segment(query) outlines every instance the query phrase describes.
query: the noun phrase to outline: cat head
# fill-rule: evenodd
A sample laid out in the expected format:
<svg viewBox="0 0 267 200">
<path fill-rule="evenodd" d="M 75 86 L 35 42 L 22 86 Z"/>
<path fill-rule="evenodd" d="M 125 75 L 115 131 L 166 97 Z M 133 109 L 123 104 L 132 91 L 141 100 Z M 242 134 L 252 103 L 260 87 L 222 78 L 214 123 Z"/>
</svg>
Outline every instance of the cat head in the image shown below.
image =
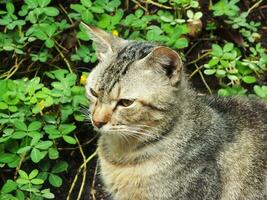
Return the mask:
<svg viewBox="0 0 267 200">
<path fill-rule="evenodd" d="M 120 135 L 125 134 L 130 137 L 139 138 L 141 133 L 146 134 L 150 131 L 155 133 L 156 128 L 166 117 L 166 110 L 171 109 L 171 105 L 175 101 L 174 94 L 179 88 L 182 82 L 182 63 L 178 54 L 173 50 L 167 47 L 157 45 L 147 42 L 143 42 L 126 40 L 112 35 L 102 30 L 90 26 L 84 25 L 88 31 L 92 39 L 96 45 L 96 54 L 100 62 L 91 72 L 87 80 L 86 89 L 86 93 L 91 102 L 90 110 L 91 112 L 91 120 L 94 127 L 102 133 L 108 133 Z"/>
</svg>

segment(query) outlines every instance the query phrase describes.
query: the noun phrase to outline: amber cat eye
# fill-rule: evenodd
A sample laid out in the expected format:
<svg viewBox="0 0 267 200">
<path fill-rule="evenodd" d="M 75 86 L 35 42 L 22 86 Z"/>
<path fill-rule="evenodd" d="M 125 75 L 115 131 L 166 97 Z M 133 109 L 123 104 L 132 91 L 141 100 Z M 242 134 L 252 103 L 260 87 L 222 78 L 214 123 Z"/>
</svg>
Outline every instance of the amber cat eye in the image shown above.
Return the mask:
<svg viewBox="0 0 267 200">
<path fill-rule="evenodd" d="M 134 100 L 126 99 L 120 99 L 117 104 L 119 106 L 128 107 L 134 103 Z"/>
<path fill-rule="evenodd" d="M 98 94 L 91 88 L 90 87 L 90 91 L 93 96 L 97 98 L 98 96 Z"/>
</svg>

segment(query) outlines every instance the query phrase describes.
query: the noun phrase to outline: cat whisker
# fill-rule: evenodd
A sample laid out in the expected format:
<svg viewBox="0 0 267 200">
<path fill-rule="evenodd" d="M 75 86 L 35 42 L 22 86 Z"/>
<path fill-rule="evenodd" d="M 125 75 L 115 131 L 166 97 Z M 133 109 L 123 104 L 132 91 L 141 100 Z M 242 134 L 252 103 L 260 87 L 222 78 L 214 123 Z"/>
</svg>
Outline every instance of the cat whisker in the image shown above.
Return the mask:
<svg viewBox="0 0 267 200">
<path fill-rule="evenodd" d="M 125 132 L 140 134 L 140 135 L 149 137 L 154 139 L 158 139 L 159 137 L 153 135 L 147 132 L 142 132 L 137 130 L 127 129 L 115 129 L 113 130 L 122 131 L 127 131 Z"/>
</svg>

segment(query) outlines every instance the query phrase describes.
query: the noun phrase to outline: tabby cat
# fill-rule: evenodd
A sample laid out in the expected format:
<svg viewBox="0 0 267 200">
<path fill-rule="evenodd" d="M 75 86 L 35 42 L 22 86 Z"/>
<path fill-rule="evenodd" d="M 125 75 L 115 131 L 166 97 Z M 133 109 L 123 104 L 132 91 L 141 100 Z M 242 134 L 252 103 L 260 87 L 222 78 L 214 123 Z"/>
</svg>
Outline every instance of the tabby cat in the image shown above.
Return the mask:
<svg viewBox="0 0 267 200">
<path fill-rule="evenodd" d="M 97 55 L 99 63 L 92 71 L 87 80 L 86 93 L 91 102 L 90 110 L 92 124 L 100 134 L 98 145 L 98 152 L 100 163 L 100 172 L 106 189 L 111 195 L 113 200 L 257 200 L 267 200 L 267 167 L 266 163 L 267 153 L 267 104 L 257 99 L 250 99 L 235 97 L 230 98 L 208 97 L 200 96 L 190 88 L 183 71 L 183 64 L 178 54 L 172 49 L 147 42 L 134 41 L 121 39 L 94 27 L 84 25 L 87 29 L 96 45 Z"/>
</svg>

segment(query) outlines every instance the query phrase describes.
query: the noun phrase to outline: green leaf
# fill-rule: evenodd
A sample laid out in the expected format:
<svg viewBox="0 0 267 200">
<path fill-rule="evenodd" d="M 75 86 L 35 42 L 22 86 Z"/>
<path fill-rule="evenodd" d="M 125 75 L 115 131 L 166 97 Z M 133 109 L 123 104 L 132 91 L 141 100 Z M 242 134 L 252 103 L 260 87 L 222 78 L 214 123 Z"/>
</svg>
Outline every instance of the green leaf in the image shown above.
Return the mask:
<svg viewBox="0 0 267 200">
<path fill-rule="evenodd" d="M 60 135 L 60 131 L 58 130 L 57 129 L 55 126 L 51 125 L 48 125 L 44 127 L 45 132 L 52 135 Z"/>
<path fill-rule="evenodd" d="M 41 179 L 35 178 L 37 179 L 33 179 L 32 178 L 31 183 L 36 185 L 40 185 L 44 183 L 45 182 Z"/>
<path fill-rule="evenodd" d="M 23 192 L 19 190 L 17 190 L 16 193 L 16 197 L 17 199 L 15 200 L 25 200 L 25 196 Z"/>
<path fill-rule="evenodd" d="M 91 0 L 81 0 L 81 4 L 86 7 L 89 8 L 93 5 L 92 4 Z"/>
<path fill-rule="evenodd" d="M 176 41 L 174 45 L 174 47 L 180 49 L 188 47 L 188 40 L 184 38 L 180 38 L 177 40 Z"/>
<path fill-rule="evenodd" d="M 263 87 L 256 85 L 253 87 L 255 94 L 256 92 L 256 95 L 263 98 L 267 97 L 267 86 L 261 86 Z"/>
<path fill-rule="evenodd" d="M 59 131 L 60 129 L 61 133 L 65 135 L 70 133 L 76 129 L 76 126 L 72 124 L 62 124 L 59 126 Z"/>
<path fill-rule="evenodd" d="M 219 63 L 219 59 L 216 57 L 212 58 L 208 63 L 208 66 L 211 67 L 217 65 Z"/>
<path fill-rule="evenodd" d="M 19 154 L 21 154 L 27 152 L 31 149 L 31 146 L 26 146 L 21 148 L 16 152 Z"/>
<path fill-rule="evenodd" d="M 20 178 L 26 179 L 30 179 L 29 178 L 26 172 L 22 170 L 19 170 L 18 172 L 20 176 Z"/>
<path fill-rule="evenodd" d="M 51 1 L 52 0 L 36 0 L 40 7 L 44 7 L 48 5 Z"/>
<path fill-rule="evenodd" d="M 31 146 L 35 146 L 39 141 L 41 137 L 39 134 L 35 134 L 35 136 L 34 134 L 30 144 Z"/>
<path fill-rule="evenodd" d="M 55 187 L 60 187 L 62 184 L 62 180 L 59 176 L 54 174 L 50 174 L 49 177 L 49 183 Z"/>
<path fill-rule="evenodd" d="M 219 45 L 215 44 L 213 44 L 212 47 L 212 54 L 218 57 L 221 57 L 223 55 L 223 51 L 221 47 Z"/>
<path fill-rule="evenodd" d="M 81 14 L 86 10 L 87 10 L 83 5 L 79 4 L 72 4 L 71 3 L 70 8 L 77 12 Z"/>
<path fill-rule="evenodd" d="M 14 161 L 17 157 L 16 154 L 7 153 L 1 152 L 0 153 L 0 163 L 10 163 Z"/>
<path fill-rule="evenodd" d="M 20 139 L 26 136 L 27 134 L 27 132 L 23 131 L 17 131 L 13 133 L 11 137 L 14 139 Z"/>
<path fill-rule="evenodd" d="M 59 153 L 57 149 L 55 148 L 49 148 L 48 153 L 49 159 L 53 159 L 51 160 L 59 158 Z"/>
<path fill-rule="evenodd" d="M 14 5 L 12 4 L 14 3 L 8 2 L 7 1 L 6 6 L 7 12 L 10 14 L 14 13 L 15 9 Z"/>
<path fill-rule="evenodd" d="M 51 141 L 43 141 L 39 143 L 34 147 L 42 150 L 46 150 L 53 145 L 53 142 Z"/>
<path fill-rule="evenodd" d="M 34 178 L 38 175 L 39 171 L 36 169 L 34 169 L 34 171 L 33 169 L 29 175 L 29 179 L 33 179 Z"/>
<path fill-rule="evenodd" d="M 47 193 L 43 193 L 42 196 L 43 197 L 47 199 L 54 199 L 55 198 L 54 194 L 53 194 L 50 192 L 45 192 Z"/>
<path fill-rule="evenodd" d="M 226 73 L 226 71 L 224 70 L 217 69 L 216 71 L 216 75 L 219 77 L 225 77 Z"/>
<path fill-rule="evenodd" d="M 20 178 L 19 177 L 16 181 L 18 184 L 23 185 L 28 184 L 30 181 L 31 180 Z"/>
<path fill-rule="evenodd" d="M 27 131 L 27 126 L 24 122 L 20 121 L 16 121 L 16 123 L 14 124 L 16 128 L 23 131 Z"/>
<path fill-rule="evenodd" d="M 7 109 L 8 108 L 8 104 L 7 104 L 4 102 L 0 102 L 0 109 L 3 110 Z"/>
<path fill-rule="evenodd" d="M 59 162 L 55 165 L 53 167 L 51 171 L 53 173 L 60 173 L 66 171 L 67 171 L 68 167 L 68 163 L 64 161 L 61 161 Z"/>
<path fill-rule="evenodd" d="M 35 148 L 33 148 L 31 152 L 31 156 L 30 154 L 31 159 L 34 163 L 38 163 L 42 158 L 42 155 L 39 149 Z"/>
<path fill-rule="evenodd" d="M 217 71 L 214 69 L 205 69 L 204 72 L 204 74 L 209 75 L 211 75 L 215 73 Z"/>
<path fill-rule="evenodd" d="M 238 80 L 238 77 L 234 75 L 227 75 L 228 78 L 233 81 Z"/>
<path fill-rule="evenodd" d="M 36 131 L 40 129 L 42 125 L 41 122 L 37 121 L 34 121 L 33 123 L 32 121 L 28 127 L 28 131 Z"/>
<path fill-rule="evenodd" d="M 233 50 L 234 46 L 233 43 L 228 43 L 226 44 L 225 44 L 223 48 L 223 52 L 228 52 L 232 50 Z"/>
<path fill-rule="evenodd" d="M 67 135 L 63 135 L 63 138 L 67 143 L 72 144 L 76 144 L 76 140 L 72 137 Z"/>
<path fill-rule="evenodd" d="M 255 83 L 257 81 L 255 77 L 253 76 L 245 76 L 243 77 L 242 78 L 242 79 L 245 83 L 250 84 Z"/>
<path fill-rule="evenodd" d="M 51 48 L 55 45 L 55 44 L 54 40 L 49 38 L 49 40 L 48 38 L 45 42 L 46 47 Z"/>
<path fill-rule="evenodd" d="M 8 108 L 10 112 L 17 112 L 18 109 L 17 106 L 9 106 Z"/>
<path fill-rule="evenodd" d="M 17 185 L 16 182 L 15 182 L 12 180 L 7 180 L 5 184 L 3 186 L 1 190 L 1 194 L 6 194 L 11 192 L 17 189 Z"/>
</svg>

